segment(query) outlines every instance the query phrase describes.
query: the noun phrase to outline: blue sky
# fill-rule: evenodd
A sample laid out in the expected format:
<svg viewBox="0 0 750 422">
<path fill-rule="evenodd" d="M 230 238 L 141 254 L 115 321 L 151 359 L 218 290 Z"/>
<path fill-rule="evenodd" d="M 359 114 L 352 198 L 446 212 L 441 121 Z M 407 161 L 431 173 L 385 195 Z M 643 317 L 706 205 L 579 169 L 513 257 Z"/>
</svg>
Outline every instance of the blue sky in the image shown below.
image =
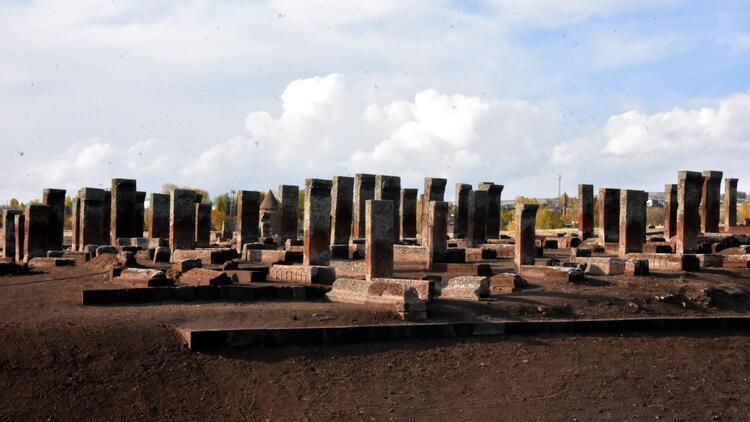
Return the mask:
<svg viewBox="0 0 750 422">
<path fill-rule="evenodd" d="M 719 169 L 742 182 L 747 170 L 742 158 L 750 149 L 750 28 L 750 3 L 738 1 L 495 0 L 415 2 L 386 1 L 304 1 L 279 0 L 248 2 L 193 0 L 183 1 L 68 1 L 0 2 L 0 145 L 0 165 L 8 176 L 0 188 L 0 201 L 39 197 L 43 187 L 62 187 L 72 191 L 84 186 L 107 186 L 112 177 L 137 177 L 140 190 L 156 191 L 166 182 L 198 186 L 216 194 L 233 189 L 267 190 L 281 183 L 303 184 L 304 178 L 368 172 L 401 174 L 404 187 L 420 187 L 423 176 L 449 177 L 449 185 L 489 180 L 506 185 L 505 195 L 548 196 L 556 193 L 557 174 L 562 174 L 564 189 L 573 193 L 577 183 L 656 190 L 676 177 L 677 170 Z"/>
</svg>

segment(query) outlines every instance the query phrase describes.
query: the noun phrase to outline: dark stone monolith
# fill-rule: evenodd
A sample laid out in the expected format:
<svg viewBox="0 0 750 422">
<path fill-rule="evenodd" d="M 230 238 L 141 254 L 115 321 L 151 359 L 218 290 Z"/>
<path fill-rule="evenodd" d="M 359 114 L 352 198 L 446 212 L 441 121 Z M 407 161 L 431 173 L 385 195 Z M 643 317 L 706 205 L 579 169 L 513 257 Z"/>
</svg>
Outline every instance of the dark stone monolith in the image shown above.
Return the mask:
<svg viewBox="0 0 750 422">
<path fill-rule="evenodd" d="M 148 237 L 153 239 L 158 238 L 167 239 L 169 236 L 169 224 L 170 196 L 166 194 L 152 193 L 150 196 L 149 204 L 148 223 Z"/>
<path fill-rule="evenodd" d="M 192 190 L 178 189 L 173 189 L 170 194 L 170 231 L 169 242 L 171 250 L 182 249 L 194 249 L 195 227 L 196 223 L 195 202 L 196 193 Z"/>
<path fill-rule="evenodd" d="M 319 179 L 306 179 L 305 184 L 304 231 L 303 265 L 328 265 L 330 261 L 330 225 L 331 193 L 332 181 Z"/>
<path fill-rule="evenodd" d="M 504 186 L 502 185 L 497 185 L 491 182 L 484 182 L 479 183 L 478 190 L 487 191 L 486 229 L 486 238 L 491 239 L 495 239 L 499 238 L 500 223 L 501 215 L 501 197 Z"/>
<path fill-rule="evenodd" d="M 455 189 L 454 216 L 454 221 L 453 238 L 462 239 L 466 237 L 468 221 L 469 205 L 469 200 L 472 190 L 472 185 L 457 183 Z"/>
<path fill-rule="evenodd" d="M 620 196 L 619 237 L 619 256 L 624 257 L 629 253 L 642 253 L 644 241 L 646 233 L 646 202 L 648 199 L 648 195 L 645 191 L 635 190 L 622 190 Z"/>
<path fill-rule="evenodd" d="M 701 199 L 701 228 L 704 233 L 714 233 L 719 232 L 720 212 L 721 188 L 721 181 L 723 174 L 721 171 L 703 171 L 703 181 Z"/>
<path fill-rule="evenodd" d="M 237 251 L 241 252 L 244 244 L 256 242 L 259 236 L 260 192 L 254 191 L 246 191 L 242 190 L 237 192 L 237 215 L 235 220 L 236 244 Z"/>
<path fill-rule="evenodd" d="M 515 223 L 515 263 L 518 269 L 523 265 L 534 265 L 536 256 L 535 235 L 535 223 L 538 206 L 537 204 L 516 204 L 514 221 Z"/>
<path fill-rule="evenodd" d="M 400 191 L 401 193 L 400 177 L 396 176 L 377 175 L 375 185 L 375 200 L 392 200 L 394 205 L 393 241 L 398 242 L 400 238 L 400 217 L 399 213 L 400 205 Z"/>
<path fill-rule="evenodd" d="M 685 254 L 697 252 L 697 238 L 700 233 L 701 224 L 699 212 L 701 193 L 703 182 L 703 177 L 700 172 L 684 171 L 678 171 L 678 191 L 677 193 L 678 199 L 676 239 L 675 245 L 677 254 Z"/>
<path fill-rule="evenodd" d="M 354 178 L 341 176 L 334 176 L 332 181 L 331 200 L 331 244 L 342 245 L 348 244 L 351 237 Z"/>
<path fill-rule="evenodd" d="M 43 194 L 43 199 L 42 203 L 50 207 L 50 213 L 48 221 L 49 229 L 48 250 L 62 250 L 64 233 L 65 196 L 66 192 L 64 189 L 44 189 Z"/>
<path fill-rule="evenodd" d="M 366 201 L 374 198 L 376 176 L 371 174 L 355 174 L 354 181 L 353 217 L 351 235 L 351 239 L 362 239 L 365 237 L 366 225 Z"/>
<path fill-rule="evenodd" d="M 411 239 L 416 238 L 417 232 L 417 202 L 418 190 L 410 188 L 401 188 L 400 203 L 400 231 L 402 239 Z"/>
<path fill-rule="evenodd" d="M 393 273 L 394 258 L 393 247 L 393 211 L 394 203 L 389 200 L 368 200 L 366 203 L 366 225 L 365 248 L 365 265 L 366 279 L 370 280 L 374 278 L 387 278 L 392 277 Z"/>
<path fill-rule="evenodd" d="M 599 213 L 599 238 L 601 245 L 608 243 L 615 243 L 619 242 L 620 223 L 620 210 L 621 196 L 620 189 L 600 188 L 598 197 Z"/>
</svg>

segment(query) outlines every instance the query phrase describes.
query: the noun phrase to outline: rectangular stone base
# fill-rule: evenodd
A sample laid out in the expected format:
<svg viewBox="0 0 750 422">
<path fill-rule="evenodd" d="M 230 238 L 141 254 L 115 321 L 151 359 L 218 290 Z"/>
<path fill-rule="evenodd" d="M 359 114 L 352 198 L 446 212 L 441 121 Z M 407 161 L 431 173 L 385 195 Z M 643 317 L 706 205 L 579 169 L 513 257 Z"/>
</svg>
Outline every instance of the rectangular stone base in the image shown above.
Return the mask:
<svg viewBox="0 0 750 422">
<path fill-rule="evenodd" d="M 575 259 L 570 260 L 578 264 L 586 264 L 586 268 L 585 273 L 593 275 L 616 275 L 625 273 L 626 260 L 617 258 L 599 257 L 576 257 Z"/>
<path fill-rule="evenodd" d="M 56 258 L 38 257 L 30 259 L 28 263 L 29 267 L 54 267 L 73 266 L 77 263 L 75 260 L 66 258 Z"/>
<path fill-rule="evenodd" d="M 427 316 L 426 304 L 430 297 L 425 298 L 419 297 L 430 294 L 429 281 L 421 280 L 379 279 L 366 280 L 339 278 L 333 284 L 333 289 L 326 295 L 328 299 L 334 302 L 350 303 L 381 306 L 386 306 L 393 310 L 400 318 L 410 320 L 424 320 Z"/>
<path fill-rule="evenodd" d="M 750 255 L 727 255 L 723 256 L 723 262 L 722 266 L 725 268 L 730 268 L 745 269 L 750 268 Z"/>
<path fill-rule="evenodd" d="M 267 280 L 267 272 L 262 271 L 244 270 L 228 270 L 224 272 L 230 277 L 233 284 L 248 284 L 256 282 L 263 282 Z"/>
<path fill-rule="evenodd" d="M 238 257 L 237 253 L 234 249 L 228 248 L 195 249 L 191 250 L 185 249 L 177 249 L 172 252 L 171 257 L 171 263 L 176 263 L 188 259 L 199 259 L 203 265 L 209 265 L 214 264 L 219 265 Z"/>
<path fill-rule="evenodd" d="M 700 263 L 700 268 L 720 268 L 723 264 L 723 260 L 721 255 L 707 254 L 696 254 L 695 256 L 697 257 Z"/>
<path fill-rule="evenodd" d="M 333 267 L 323 266 L 299 265 L 276 265 L 271 266 L 267 279 L 270 281 L 287 282 L 307 284 L 332 284 L 336 279 L 336 271 Z"/>
<path fill-rule="evenodd" d="M 565 283 L 579 281 L 583 279 L 583 271 L 574 268 L 557 266 L 548 266 L 522 265 L 518 274 L 525 280 L 530 280 L 535 282 L 550 283 Z"/>
<path fill-rule="evenodd" d="M 335 244 L 330 246 L 331 259 L 349 259 L 350 255 L 350 248 L 349 244 Z"/>
<path fill-rule="evenodd" d="M 649 262 L 649 270 L 658 270 L 674 272 L 687 271 L 700 271 L 700 261 L 694 254 L 684 254 L 680 255 L 676 254 L 659 254 L 637 253 L 632 253 L 627 255 L 627 258 L 632 259 L 647 259 Z"/>
</svg>

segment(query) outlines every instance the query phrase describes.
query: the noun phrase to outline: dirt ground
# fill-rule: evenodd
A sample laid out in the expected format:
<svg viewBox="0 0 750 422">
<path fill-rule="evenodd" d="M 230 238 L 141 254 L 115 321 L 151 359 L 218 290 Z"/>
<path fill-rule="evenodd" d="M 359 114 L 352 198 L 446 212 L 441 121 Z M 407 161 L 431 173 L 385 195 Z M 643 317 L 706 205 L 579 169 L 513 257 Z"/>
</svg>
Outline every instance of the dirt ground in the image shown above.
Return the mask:
<svg viewBox="0 0 750 422">
<path fill-rule="evenodd" d="M 294 326 L 391 323 L 398 322 L 387 312 L 349 305 L 314 302 L 160 304 L 136 306 L 81 306 L 81 289 L 101 287 L 105 274 L 92 274 L 93 268 L 83 266 L 18 277 L 0 277 L 0 420 L 161 419 L 198 420 L 214 419 L 239 420 L 466 420 L 489 419 L 518 420 L 623 420 L 664 418 L 682 420 L 747 420 L 750 415 L 750 336 L 743 332 L 702 332 L 640 336 L 538 336 L 460 340 L 432 340 L 322 347 L 259 348 L 202 353 L 190 352 L 179 342 L 174 326 L 209 327 Z M 470 305 L 440 300 L 431 309 L 432 320 L 727 314 L 747 313 L 748 273 L 716 270 L 690 274 L 628 278 L 596 277 L 578 285 L 540 286 Z"/>
</svg>

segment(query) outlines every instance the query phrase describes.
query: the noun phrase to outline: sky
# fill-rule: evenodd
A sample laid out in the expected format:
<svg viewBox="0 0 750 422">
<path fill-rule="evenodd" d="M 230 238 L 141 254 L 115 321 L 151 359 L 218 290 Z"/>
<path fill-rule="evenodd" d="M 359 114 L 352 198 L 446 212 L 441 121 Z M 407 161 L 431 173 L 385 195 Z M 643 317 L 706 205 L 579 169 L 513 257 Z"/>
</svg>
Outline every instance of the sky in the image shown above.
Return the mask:
<svg viewBox="0 0 750 422">
<path fill-rule="evenodd" d="M 44 187 L 65 188 L 72 195 L 81 187 L 109 187 L 111 178 L 136 178 L 139 190 L 158 193 L 165 182 L 205 189 L 213 196 L 232 190 L 270 190 L 281 184 L 304 185 L 304 179 L 366 173 L 400 175 L 403 187 L 423 188 L 423 177 L 448 177 L 448 198 L 455 184 L 488 181 L 506 186 L 502 196 L 555 197 L 560 175 L 563 191 L 575 194 L 578 184 L 657 191 L 676 180 L 677 170 L 723 170 L 725 177 L 739 177 L 739 191 L 750 190 L 750 170 L 744 161 L 750 154 L 750 3 L 746 1 L 549 0 L 322 1 L 154 0 L 0 1 L 0 202 L 40 198 Z"/>
</svg>

